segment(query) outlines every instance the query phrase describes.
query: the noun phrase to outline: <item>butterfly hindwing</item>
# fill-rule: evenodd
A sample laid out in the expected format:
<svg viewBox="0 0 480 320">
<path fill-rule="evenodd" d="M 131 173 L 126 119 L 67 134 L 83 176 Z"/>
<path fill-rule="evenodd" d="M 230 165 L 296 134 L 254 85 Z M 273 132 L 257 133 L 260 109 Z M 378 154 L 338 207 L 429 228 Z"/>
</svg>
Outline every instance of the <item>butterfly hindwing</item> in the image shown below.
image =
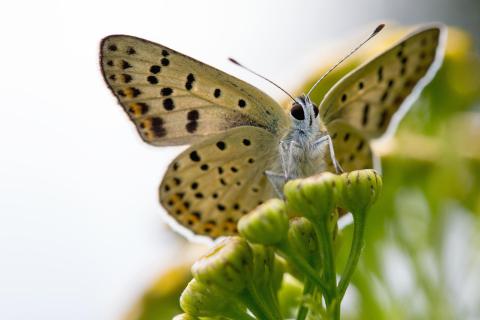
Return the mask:
<svg viewBox="0 0 480 320">
<path fill-rule="evenodd" d="M 376 138 L 385 133 L 393 117 L 402 106 L 408 107 L 410 101 L 406 101 L 413 91 L 419 91 L 426 83 L 421 79 L 428 78 L 427 73 L 433 73 L 440 60 L 443 37 L 442 27 L 430 27 L 410 35 L 401 42 L 369 62 L 353 71 L 336 84 L 327 94 L 320 105 L 320 114 L 328 129 L 331 123 L 337 119 L 341 119 L 357 129 L 368 139 Z"/>
<path fill-rule="evenodd" d="M 372 155 L 369 142 L 359 130 L 353 127 L 348 123 L 342 120 L 336 120 L 331 122 L 329 128 L 329 132 L 334 146 L 335 156 L 340 165 L 345 172 L 369 168 L 373 168 Z M 328 153 L 325 158 L 330 169 L 329 171 L 335 172 L 330 156 Z"/>
<path fill-rule="evenodd" d="M 159 193 L 161 203 L 170 215 L 179 223 L 199 235 L 204 235 L 214 238 L 236 233 L 236 225 L 239 218 L 263 202 L 274 196 L 273 190 L 264 173 L 265 171 L 279 165 L 276 149 L 278 145 L 278 138 L 267 131 L 259 128 L 246 126 L 230 129 L 223 133 L 218 134 L 190 147 L 177 157 L 170 165 L 160 187 Z"/>
<path fill-rule="evenodd" d="M 155 145 L 176 145 L 190 143 L 237 126 L 255 126 L 276 134 L 287 127 L 288 119 L 284 111 L 273 99 L 254 87 L 232 76 L 161 45 L 134 37 L 122 35 L 114 35 L 104 39 L 101 44 L 101 65 L 105 80 L 112 91 L 135 124 L 145 142 Z"/>
</svg>

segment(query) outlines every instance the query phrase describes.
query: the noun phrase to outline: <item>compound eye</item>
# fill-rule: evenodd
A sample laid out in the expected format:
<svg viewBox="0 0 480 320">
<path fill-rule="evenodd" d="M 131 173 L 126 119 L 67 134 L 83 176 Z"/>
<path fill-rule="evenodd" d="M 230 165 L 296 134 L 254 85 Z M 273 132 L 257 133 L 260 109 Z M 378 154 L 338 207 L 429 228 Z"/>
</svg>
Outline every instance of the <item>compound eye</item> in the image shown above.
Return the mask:
<svg viewBox="0 0 480 320">
<path fill-rule="evenodd" d="M 300 104 L 296 103 L 292 106 L 291 110 L 291 114 L 295 119 L 300 120 L 304 120 L 305 118 L 304 112 L 302 107 Z"/>
<path fill-rule="evenodd" d="M 314 103 L 313 106 L 315 118 L 318 116 L 319 112 L 319 109 L 318 108 Z"/>
</svg>

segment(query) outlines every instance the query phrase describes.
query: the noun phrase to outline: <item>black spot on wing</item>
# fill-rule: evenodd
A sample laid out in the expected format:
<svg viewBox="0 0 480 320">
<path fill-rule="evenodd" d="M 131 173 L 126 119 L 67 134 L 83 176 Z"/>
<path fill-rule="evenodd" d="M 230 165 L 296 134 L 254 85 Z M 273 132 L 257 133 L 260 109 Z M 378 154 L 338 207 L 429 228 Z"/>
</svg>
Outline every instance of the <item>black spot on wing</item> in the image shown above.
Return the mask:
<svg viewBox="0 0 480 320">
<path fill-rule="evenodd" d="M 188 112 L 187 117 L 188 120 L 198 120 L 199 118 L 199 111 L 197 110 L 192 110 Z"/>
<path fill-rule="evenodd" d="M 147 80 L 150 84 L 155 85 L 153 84 L 158 84 L 158 80 L 157 77 L 156 77 L 152 75 L 151 75 L 147 77 Z"/>
<path fill-rule="evenodd" d="M 197 130 L 198 126 L 198 122 L 197 120 L 199 119 L 200 115 L 198 110 L 192 110 L 187 113 L 187 119 L 188 121 L 186 125 L 186 129 L 189 133 L 193 133 Z"/>
<path fill-rule="evenodd" d="M 192 122 L 188 122 L 185 127 L 187 131 L 187 132 L 192 133 L 194 133 L 198 128 L 198 122 L 196 121 L 190 121 Z"/>
<path fill-rule="evenodd" d="M 166 130 L 163 126 L 163 120 L 159 117 L 155 117 L 151 119 L 151 128 L 155 135 L 155 136 L 160 138 L 165 136 L 166 134 Z"/>
<path fill-rule="evenodd" d="M 128 83 L 132 81 L 132 79 L 133 79 L 131 75 L 127 74 L 122 74 L 123 81 L 124 83 Z"/>
<path fill-rule="evenodd" d="M 152 65 L 150 68 L 150 72 L 156 74 L 160 72 L 161 71 L 161 67 L 157 65 Z"/>
<path fill-rule="evenodd" d="M 181 179 L 177 177 L 174 177 L 173 180 L 176 186 L 179 186 L 181 183 Z"/>
<path fill-rule="evenodd" d="M 383 128 L 383 127 L 386 123 L 387 118 L 388 114 L 388 110 L 386 108 L 381 114 L 377 126 L 379 129 Z"/>
<path fill-rule="evenodd" d="M 383 79 L 383 66 L 380 66 L 377 71 L 377 78 L 378 82 L 381 82 Z"/>
<path fill-rule="evenodd" d="M 217 148 L 223 151 L 224 149 L 225 151 L 226 146 L 225 142 L 221 141 L 218 141 L 216 144 Z"/>
<path fill-rule="evenodd" d="M 124 68 L 124 70 L 132 67 L 130 63 L 125 60 L 122 60 L 122 64 L 121 66 L 123 70 Z"/>
<path fill-rule="evenodd" d="M 199 156 L 197 151 L 192 151 L 190 154 L 190 159 L 195 162 L 199 162 L 201 160 L 200 156 Z"/>
<path fill-rule="evenodd" d="M 170 98 L 168 98 L 163 100 L 163 105 L 165 110 L 170 111 L 174 109 L 175 108 L 174 101 Z"/>
<path fill-rule="evenodd" d="M 367 102 L 364 106 L 363 110 L 362 121 L 362 125 L 365 126 L 367 125 L 368 121 L 370 105 Z"/>
<path fill-rule="evenodd" d="M 380 100 L 383 104 L 385 102 L 388 97 L 389 93 L 388 88 L 382 95 Z"/>
<path fill-rule="evenodd" d="M 364 142 L 365 144 L 364 140 L 361 140 L 358 144 L 356 148 L 357 151 L 360 151 L 364 146 Z"/>
<path fill-rule="evenodd" d="M 166 66 L 165 67 L 169 65 L 170 63 L 169 59 L 165 58 L 162 58 L 161 61 L 162 66 Z"/>
<path fill-rule="evenodd" d="M 195 83 L 195 78 L 193 74 L 191 73 L 189 74 L 188 74 L 185 85 L 185 87 L 187 90 L 191 90 L 193 87 L 194 81 Z"/>
<path fill-rule="evenodd" d="M 133 47 L 129 47 L 126 52 L 127 52 L 128 55 L 132 55 L 137 53 L 136 52 L 134 48 Z"/>
<path fill-rule="evenodd" d="M 162 96 L 170 96 L 173 92 L 172 88 L 166 87 L 164 88 L 162 88 L 160 92 Z"/>
</svg>

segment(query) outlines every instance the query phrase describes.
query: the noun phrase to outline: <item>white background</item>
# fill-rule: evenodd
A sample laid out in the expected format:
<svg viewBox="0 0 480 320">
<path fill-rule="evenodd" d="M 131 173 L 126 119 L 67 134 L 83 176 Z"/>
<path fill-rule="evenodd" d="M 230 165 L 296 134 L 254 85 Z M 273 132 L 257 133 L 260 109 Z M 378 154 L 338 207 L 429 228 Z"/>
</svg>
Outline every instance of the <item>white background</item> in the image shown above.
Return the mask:
<svg viewBox="0 0 480 320">
<path fill-rule="evenodd" d="M 157 197 L 157 188 L 168 162 L 179 152 L 178 148 L 153 148 L 143 143 L 103 82 L 98 63 L 98 48 L 101 38 L 110 34 L 126 33 L 158 42 L 247 80 L 277 98 L 284 98 L 275 88 L 228 63 L 225 57 L 232 56 L 288 89 L 295 88 L 307 75 L 313 53 L 319 53 L 317 64 L 321 64 L 321 57 L 329 54 L 332 44 L 364 36 L 377 22 L 394 20 L 401 23 L 415 23 L 435 20 L 460 24 L 478 35 L 478 5 L 473 1 L 252 1 L 129 1 L 73 2 L 63 1 L 19 1 L 3 4 L 0 14 L 0 97 L 0 319 L 115 319 L 121 316 L 162 269 L 181 260 L 181 243 L 162 222 Z"/>
</svg>

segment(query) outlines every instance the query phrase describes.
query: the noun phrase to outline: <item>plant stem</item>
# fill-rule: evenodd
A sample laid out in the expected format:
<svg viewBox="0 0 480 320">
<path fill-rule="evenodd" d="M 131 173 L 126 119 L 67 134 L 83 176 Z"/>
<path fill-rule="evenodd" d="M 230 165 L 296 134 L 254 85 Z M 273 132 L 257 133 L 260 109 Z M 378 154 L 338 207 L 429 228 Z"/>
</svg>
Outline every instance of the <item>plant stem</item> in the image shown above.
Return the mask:
<svg viewBox="0 0 480 320">
<path fill-rule="evenodd" d="M 296 320 L 304 320 L 306 317 L 308 313 L 309 309 L 304 305 L 305 297 L 310 294 L 313 293 L 314 286 L 312 282 L 307 278 L 304 281 L 304 286 L 302 299 L 301 304 L 298 310 Z"/>
<path fill-rule="evenodd" d="M 274 316 L 273 318 L 270 313 L 257 301 L 256 297 L 253 297 L 249 291 L 250 290 L 242 292 L 239 296 L 242 301 L 253 314 L 259 319 L 272 320 L 276 320 Z"/>
<path fill-rule="evenodd" d="M 366 212 L 358 212 L 354 215 L 353 213 L 354 223 L 353 229 L 354 228 L 352 241 L 349 255 L 346 266 L 343 272 L 338 288 L 338 297 L 340 303 L 347 289 L 357 265 L 362 250 L 363 244 L 363 239 L 365 226 L 365 222 Z"/>
<path fill-rule="evenodd" d="M 255 318 L 250 315 L 244 310 L 236 310 L 238 308 L 234 308 L 235 310 L 233 310 L 233 309 L 229 311 L 229 314 L 225 314 L 225 316 L 230 317 L 233 319 L 244 320 L 255 320 Z"/>
<path fill-rule="evenodd" d="M 322 257 L 322 261 L 324 265 L 323 274 L 324 279 L 327 283 L 328 293 L 324 296 L 328 314 L 331 314 L 331 319 L 340 320 L 340 304 L 337 298 L 337 287 L 334 256 L 333 251 L 332 235 L 329 229 L 328 218 L 325 218 L 317 221 L 311 221 L 317 234 L 318 244 Z"/>
<path fill-rule="evenodd" d="M 311 221 L 314 227 L 317 234 L 318 244 L 321 251 L 322 257 L 322 261 L 324 265 L 324 279 L 327 283 L 328 295 L 325 295 L 325 299 L 327 304 L 327 310 L 329 305 L 336 296 L 336 281 L 335 264 L 333 252 L 333 247 L 331 235 L 328 228 L 328 223 L 327 219 L 319 221 Z"/>
<path fill-rule="evenodd" d="M 266 294 L 269 298 L 270 304 L 271 302 L 272 307 L 275 311 L 275 313 L 276 315 L 281 317 L 280 307 L 278 299 L 277 294 L 273 288 L 272 284 L 270 283 L 269 283 Z"/>
<path fill-rule="evenodd" d="M 268 309 L 270 314 L 276 319 L 281 319 L 281 314 L 278 299 L 270 281 L 265 283 L 258 284 L 251 290 L 255 290 L 255 295 L 257 298 L 262 300 L 262 304 L 265 305 L 264 308 Z M 266 280 L 272 280 L 267 278 Z"/>
<path fill-rule="evenodd" d="M 328 295 L 328 287 L 325 282 L 321 278 L 317 272 L 310 266 L 308 262 L 291 250 L 287 243 L 282 242 L 277 245 L 278 249 L 287 257 L 289 262 L 296 268 L 300 270 L 305 276 L 317 286 L 319 287 L 321 291 L 324 295 Z"/>
<path fill-rule="evenodd" d="M 338 295 L 333 302 L 332 304 L 333 308 L 333 319 L 339 320 L 340 318 L 340 313 L 341 299 L 338 298 Z"/>
</svg>

